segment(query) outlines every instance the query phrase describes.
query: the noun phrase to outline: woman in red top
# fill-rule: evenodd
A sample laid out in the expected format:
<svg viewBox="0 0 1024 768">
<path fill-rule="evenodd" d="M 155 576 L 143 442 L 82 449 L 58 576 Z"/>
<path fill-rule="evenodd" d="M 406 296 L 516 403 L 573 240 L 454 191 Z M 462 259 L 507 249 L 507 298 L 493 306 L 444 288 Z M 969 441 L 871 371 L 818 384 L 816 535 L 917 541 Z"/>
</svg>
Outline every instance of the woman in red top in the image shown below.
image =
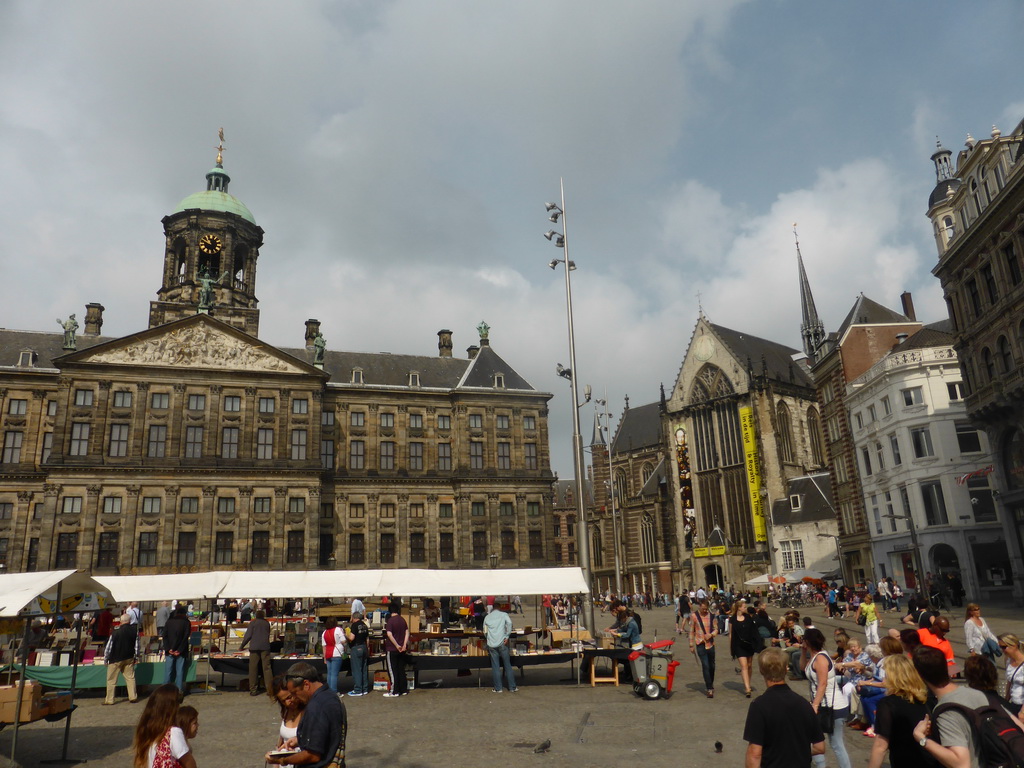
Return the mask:
<svg viewBox="0 0 1024 768">
<path fill-rule="evenodd" d="M 332 692 L 339 693 L 338 680 L 347 646 L 345 632 L 337 626 L 337 620 L 333 617 L 326 617 L 325 622 L 325 629 L 322 635 L 322 642 L 324 658 L 327 668 L 327 685 Z"/>
</svg>

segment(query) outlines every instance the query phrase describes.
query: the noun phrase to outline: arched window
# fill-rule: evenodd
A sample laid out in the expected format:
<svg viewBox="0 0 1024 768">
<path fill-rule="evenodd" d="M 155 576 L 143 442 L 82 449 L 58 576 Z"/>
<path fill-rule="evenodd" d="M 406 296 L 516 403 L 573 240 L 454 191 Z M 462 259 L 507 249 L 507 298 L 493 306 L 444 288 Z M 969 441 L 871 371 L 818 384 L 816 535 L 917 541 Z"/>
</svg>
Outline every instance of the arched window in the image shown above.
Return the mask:
<svg viewBox="0 0 1024 768">
<path fill-rule="evenodd" d="M 817 466 L 824 466 L 824 461 L 820 420 L 817 411 L 812 407 L 807 410 L 807 422 L 812 461 Z"/>
<path fill-rule="evenodd" d="M 653 516 L 649 513 L 645 513 L 642 518 L 640 524 L 641 553 L 643 562 L 648 563 L 652 563 L 657 561 L 657 554 L 655 528 Z"/>
<path fill-rule="evenodd" d="M 598 568 L 603 567 L 603 546 L 601 530 L 598 525 L 594 525 L 591 530 L 592 556 L 592 563 L 593 567 Z"/>
<path fill-rule="evenodd" d="M 986 347 L 982 349 L 982 362 L 984 370 L 986 374 L 986 381 L 989 382 L 993 381 L 995 377 L 995 368 L 993 356 L 989 348 Z"/>
<path fill-rule="evenodd" d="M 974 203 L 976 214 L 980 215 L 983 210 L 983 206 L 979 192 L 979 188 L 976 180 L 972 179 L 969 184 L 971 196 Z"/>
<path fill-rule="evenodd" d="M 783 462 L 791 463 L 793 459 L 791 421 L 788 407 L 784 402 L 780 401 L 777 406 L 777 421 L 778 443 L 781 458 Z"/>
<path fill-rule="evenodd" d="M 615 479 L 615 492 L 617 501 L 620 506 L 623 506 L 628 493 L 628 486 L 626 473 L 624 471 L 620 470 L 616 472 Z"/>
<path fill-rule="evenodd" d="M 233 256 L 233 278 L 235 282 L 235 287 L 241 289 L 245 287 L 245 269 L 249 253 L 249 249 L 244 245 L 240 244 L 235 248 Z"/>
<path fill-rule="evenodd" d="M 650 478 L 654 472 L 654 468 L 652 464 L 648 462 L 645 462 L 642 467 L 641 470 L 642 483 L 645 484 Z"/>
<path fill-rule="evenodd" d="M 1003 373 L 1008 373 L 1013 370 L 1014 366 L 1013 356 L 1008 339 L 1004 336 L 1000 336 L 997 343 L 1000 361 L 1001 369 Z"/>
<path fill-rule="evenodd" d="M 955 235 L 955 226 L 954 219 L 950 216 L 943 217 L 943 227 L 945 231 L 947 242 L 951 241 Z"/>
</svg>

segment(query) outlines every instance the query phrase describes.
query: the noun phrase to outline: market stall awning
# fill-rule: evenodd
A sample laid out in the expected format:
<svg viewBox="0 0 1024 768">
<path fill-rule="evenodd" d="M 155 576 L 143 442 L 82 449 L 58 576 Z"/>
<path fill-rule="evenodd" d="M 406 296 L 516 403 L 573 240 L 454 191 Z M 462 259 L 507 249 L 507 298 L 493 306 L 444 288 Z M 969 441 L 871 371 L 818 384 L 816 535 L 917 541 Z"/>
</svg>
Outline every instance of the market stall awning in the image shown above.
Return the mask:
<svg viewBox="0 0 1024 768">
<path fill-rule="evenodd" d="M 0 616 L 9 617 L 30 614 L 49 614 L 61 611 L 94 610 L 101 607 L 108 591 L 104 586 L 86 573 L 75 570 L 62 570 L 42 572 L 14 573 L 0 575 Z M 61 605 L 56 604 L 58 586 L 61 586 Z"/>
<path fill-rule="evenodd" d="M 413 596 L 446 595 L 508 595 L 573 594 L 584 593 L 588 591 L 581 569 L 576 567 L 559 568 L 446 570 L 410 569 L 381 571 L 381 580 L 378 595 Z"/>
<path fill-rule="evenodd" d="M 326 570 L 322 571 L 256 571 L 226 572 L 227 580 L 220 595 L 224 597 L 246 598 L 317 598 L 366 597 L 384 594 L 379 587 L 382 571 L 376 570 Z"/>
<path fill-rule="evenodd" d="M 803 569 L 791 571 L 785 574 L 788 583 L 798 583 L 806 579 L 820 580 L 822 576 L 821 572 Z"/>
<path fill-rule="evenodd" d="M 100 576 L 96 579 L 109 589 L 114 599 L 120 602 L 131 601 L 162 601 L 213 598 L 220 596 L 231 572 L 223 571 L 170 574 L 155 574 L 120 576 Z"/>
<path fill-rule="evenodd" d="M 743 583 L 747 586 L 765 586 L 769 584 L 771 579 L 770 573 L 755 577 Z"/>
</svg>

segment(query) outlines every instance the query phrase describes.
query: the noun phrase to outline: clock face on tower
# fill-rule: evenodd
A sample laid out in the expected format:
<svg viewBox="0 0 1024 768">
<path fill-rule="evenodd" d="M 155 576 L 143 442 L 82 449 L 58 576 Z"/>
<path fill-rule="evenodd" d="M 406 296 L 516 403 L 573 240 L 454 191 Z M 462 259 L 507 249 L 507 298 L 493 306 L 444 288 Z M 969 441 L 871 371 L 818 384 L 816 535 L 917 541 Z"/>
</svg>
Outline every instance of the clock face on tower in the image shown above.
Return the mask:
<svg viewBox="0 0 1024 768">
<path fill-rule="evenodd" d="M 213 234 L 204 234 L 199 241 L 199 247 L 204 253 L 211 254 L 215 254 L 220 252 L 223 246 L 222 242 L 219 237 Z"/>
</svg>

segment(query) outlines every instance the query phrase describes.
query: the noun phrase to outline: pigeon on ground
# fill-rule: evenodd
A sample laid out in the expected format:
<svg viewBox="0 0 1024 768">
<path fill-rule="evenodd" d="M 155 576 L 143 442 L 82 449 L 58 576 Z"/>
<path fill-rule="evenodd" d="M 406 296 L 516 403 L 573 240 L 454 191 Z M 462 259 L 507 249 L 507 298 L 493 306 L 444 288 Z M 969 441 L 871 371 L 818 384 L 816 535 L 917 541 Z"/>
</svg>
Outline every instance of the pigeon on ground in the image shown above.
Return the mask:
<svg viewBox="0 0 1024 768">
<path fill-rule="evenodd" d="M 722 753 L 723 749 L 723 745 L 720 741 L 716 741 L 714 744 L 716 754 L 717 753 Z"/>
<path fill-rule="evenodd" d="M 533 750 L 535 754 L 546 753 L 550 749 L 551 745 L 550 738 L 537 745 Z"/>
</svg>

